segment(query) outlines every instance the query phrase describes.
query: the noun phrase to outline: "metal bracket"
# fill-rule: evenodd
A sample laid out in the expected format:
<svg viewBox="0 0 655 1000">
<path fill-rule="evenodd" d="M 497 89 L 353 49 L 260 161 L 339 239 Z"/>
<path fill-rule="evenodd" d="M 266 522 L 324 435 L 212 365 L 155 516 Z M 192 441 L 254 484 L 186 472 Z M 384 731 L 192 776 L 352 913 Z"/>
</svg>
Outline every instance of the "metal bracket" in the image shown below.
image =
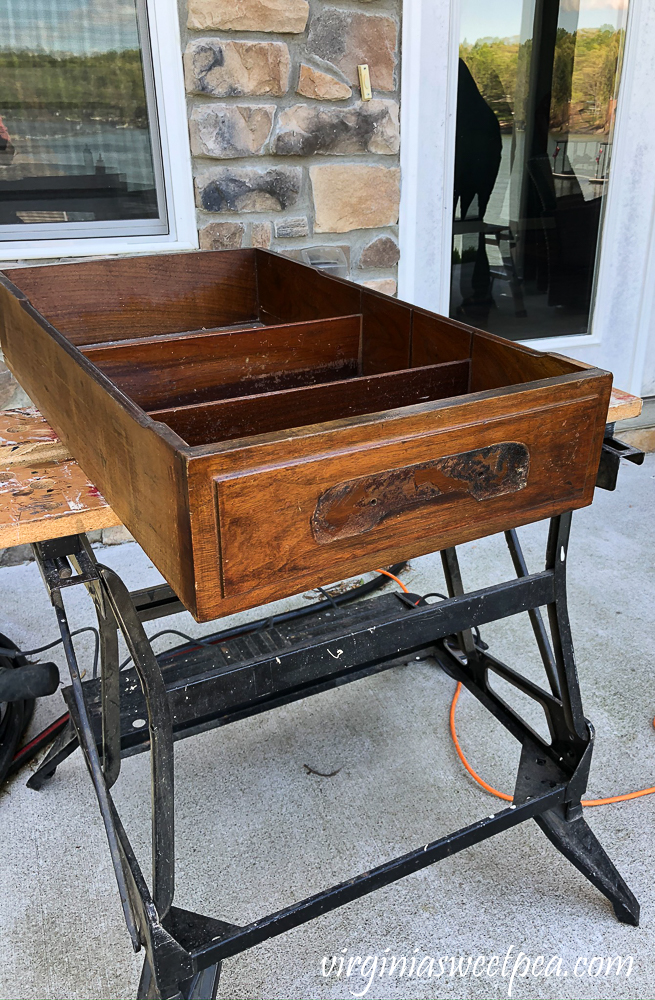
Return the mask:
<svg viewBox="0 0 655 1000">
<path fill-rule="evenodd" d="M 601 453 L 600 462 L 596 482 L 596 487 L 611 491 L 615 491 L 617 480 L 622 458 L 637 465 L 643 464 L 645 456 L 643 451 L 624 442 L 614 437 L 614 430 L 615 424 L 607 424 Z"/>
</svg>

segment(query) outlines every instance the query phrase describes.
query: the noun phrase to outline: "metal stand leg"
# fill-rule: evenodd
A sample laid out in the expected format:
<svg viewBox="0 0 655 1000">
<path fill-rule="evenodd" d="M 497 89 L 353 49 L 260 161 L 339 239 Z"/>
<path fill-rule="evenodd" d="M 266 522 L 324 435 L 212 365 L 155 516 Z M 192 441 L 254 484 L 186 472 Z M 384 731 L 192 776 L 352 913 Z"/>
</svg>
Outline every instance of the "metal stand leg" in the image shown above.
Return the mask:
<svg viewBox="0 0 655 1000">
<path fill-rule="evenodd" d="M 57 737 L 38 768 L 25 783 L 31 790 L 40 790 L 43 786 L 54 774 L 57 768 L 66 758 L 72 754 L 79 745 L 72 723 L 70 721 Z"/>
<path fill-rule="evenodd" d="M 161 919 L 165 916 L 172 903 L 174 891 L 174 782 L 172 723 L 168 698 L 159 666 L 124 583 L 112 570 L 100 565 L 98 569 L 111 610 L 122 631 L 136 667 L 146 697 L 151 747 L 153 901 Z M 117 731 L 113 737 L 118 748 L 117 755 L 120 761 L 120 711 L 116 717 Z M 110 685 L 118 703 L 118 679 Z M 116 657 L 116 674 L 118 669 Z"/>
<path fill-rule="evenodd" d="M 464 595 L 464 589 L 456 549 L 455 547 L 441 551 L 441 558 L 449 598 L 458 597 Z M 458 634 L 459 647 L 465 655 L 472 654 L 475 648 L 473 633 L 469 628 Z"/>
<path fill-rule="evenodd" d="M 222 963 L 217 963 L 198 973 L 191 979 L 182 985 L 181 993 L 184 1000 L 215 1000 L 217 994 L 220 978 Z"/>
<path fill-rule="evenodd" d="M 145 957 L 144 963 L 137 992 L 137 1000 L 182 1000 L 182 995 L 180 991 L 176 986 L 169 990 L 165 990 L 162 992 L 158 989 L 149 958 Z"/>
<path fill-rule="evenodd" d="M 169 702 L 159 667 L 126 587 L 113 571 L 97 564 L 85 537 L 76 537 L 35 545 L 35 553 L 56 612 L 72 681 L 69 711 L 92 778 L 106 831 L 126 921 L 135 949 L 146 946 L 153 971 L 151 990 L 158 989 L 157 996 L 164 997 L 161 984 L 189 977 L 192 968 L 188 954 L 163 927 L 161 922 L 171 909 L 174 886 L 173 792 L 173 738 Z M 129 649 L 146 699 L 151 753 L 152 839 L 153 889 L 151 897 L 117 814 L 109 790 L 119 774 L 121 748 L 117 630 L 120 626 Z M 64 604 L 63 590 L 82 583 L 93 597 L 99 621 L 102 657 L 102 763 L 90 719 Z M 68 557 L 78 571 L 76 577 L 71 574 Z"/>
<path fill-rule="evenodd" d="M 618 921 L 635 926 L 639 924 L 640 907 L 637 900 L 617 870 L 583 817 L 581 807 L 572 810 L 563 805 L 535 817 L 536 822 L 554 846 L 612 903 Z"/>
<path fill-rule="evenodd" d="M 220 962 L 201 971 L 179 985 L 179 989 L 175 989 L 171 992 L 166 992 L 166 996 L 158 992 L 154 980 L 150 963 L 147 957 L 144 962 L 137 995 L 137 1000 L 215 1000 L 219 985 L 222 963 Z"/>
<path fill-rule="evenodd" d="M 535 638 L 552 692 L 555 696 L 559 696 L 559 686 L 556 669 L 555 660 L 540 609 L 536 608 L 528 611 L 531 624 Z M 520 544 L 516 530 L 512 529 L 504 533 L 517 577 L 527 577 L 529 573 Z"/>
<path fill-rule="evenodd" d="M 566 565 L 571 522 L 571 512 L 551 519 L 547 546 L 546 569 L 554 573 L 555 599 L 548 607 L 548 614 L 562 705 L 567 726 L 569 740 L 575 742 L 577 738 L 585 743 L 589 741 L 588 725 L 584 717 L 568 613 L 566 581 Z"/>
<path fill-rule="evenodd" d="M 137 1000 L 160 1000 L 160 996 L 156 989 L 155 981 L 149 959 L 146 957 L 144 962 L 137 992 Z"/>
<path fill-rule="evenodd" d="M 571 518 L 569 513 L 551 519 L 546 556 L 546 570 L 553 572 L 555 600 L 548 605 L 552 649 L 539 608 L 528 609 L 535 637 L 544 665 L 552 693 L 544 691 L 479 648 L 463 634 L 459 641 L 461 652 L 457 657 L 451 645 L 440 644 L 450 654 L 449 673 L 461 681 L 521 740 L 523 748 L 514 798 L 514 805 L 523 804 L 543 793 L 545 786 L 555 787 L 562 780 L 568 780 L 566 802 L 533 817 L 556 848 L 609 899 L 619 920 L 636 926 L 639 920 L 639 904 L 582 816 L 581 797 L 587 785 L 594 735 L 590 723 L 584 718 L 568 614 L 566 588 L 566 567 Z M 498 697 L 488 683 L 488 672 L 494 672 L 542 705 L 547 718 L 553 744 L 549 748 L 502 699 Z M 442 552 L 442 562 L 449 595 L 465 593 L 455 549 Z M 518 578 L 528 577 L 528 571 L 515 531 L 508 531 L 506 538 Z M 502 718 L 508 711 L 511 718 Z"/>
<path fill-rule="evenodd" d="M 118 643 L 118 624 L 101 587 L 97 586 L 94 593 L 100 636 L 102 674 L 101 672 L 102 733 L 103 771 L 109 788 L 118 780 L 121 764 L 119 664 Z"/>
</svg>

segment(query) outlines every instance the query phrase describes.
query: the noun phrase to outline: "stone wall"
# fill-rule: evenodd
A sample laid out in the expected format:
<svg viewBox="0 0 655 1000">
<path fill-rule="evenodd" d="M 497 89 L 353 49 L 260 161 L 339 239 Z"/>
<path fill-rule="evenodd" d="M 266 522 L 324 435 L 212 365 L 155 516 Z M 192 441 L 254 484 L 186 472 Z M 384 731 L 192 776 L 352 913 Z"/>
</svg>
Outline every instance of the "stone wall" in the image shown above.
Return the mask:
<svg viewBox="0 0 655 1000">
<path fill-rule="evenodd" d="M 307 246 L 338 245 L 350 259 L 351 278 L 392 293 L 396 290 L 397 229 L 400 186 L 399 155 L 399 49 L 401 0 L 353 0 L 345 7 L 323 0 L 189 0 L 183 11 L 184 60 L 199 234 L 201 248 L 271 247 L 283 253 Z M 360 100 L 357 65 L 369 65 L 373 100 Z"/>
</svg>

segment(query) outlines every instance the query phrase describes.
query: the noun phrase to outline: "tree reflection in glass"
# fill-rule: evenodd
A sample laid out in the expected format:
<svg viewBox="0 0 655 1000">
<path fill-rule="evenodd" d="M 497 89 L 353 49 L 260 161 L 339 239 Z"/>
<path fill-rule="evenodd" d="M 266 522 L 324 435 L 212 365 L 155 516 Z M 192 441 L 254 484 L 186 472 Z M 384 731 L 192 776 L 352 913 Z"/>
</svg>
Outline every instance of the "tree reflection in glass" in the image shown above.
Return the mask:
<svg viewBox="0 0 655 1000">
<path fill-rule="evenodd" d="M 624 42 L 627 0 L 463 0 L 458 93 L 451 296 L 451 315 L 514 340 L 586 333 L 589 329 L 602 218 L 610 166 L 617 91 Z"/>
<path fill-rule="evenodd" d="M 91 229 L 99 234 L 117 220 L 141 225 L 141 231 L 165 232 L 163 201 L 158 186 L 159 148 L 152 103 L 147 96 L 147 75 L 136 0 L 0 0 L 0 119 L 0 222 L 6 238 L 29 238 L 38 226 L 37 235 L 46 235 L 52 226 L 57 236 L 92 223 Z"/>
</svg>

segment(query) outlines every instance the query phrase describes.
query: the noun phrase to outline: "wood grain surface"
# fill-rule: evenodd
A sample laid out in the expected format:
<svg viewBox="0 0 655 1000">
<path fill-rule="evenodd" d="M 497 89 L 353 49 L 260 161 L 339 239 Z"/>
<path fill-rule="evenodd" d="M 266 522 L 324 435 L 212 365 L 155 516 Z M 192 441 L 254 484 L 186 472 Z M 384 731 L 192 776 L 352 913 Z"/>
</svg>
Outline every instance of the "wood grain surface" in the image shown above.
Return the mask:
<svg viewBox="0 0 655 1000">
<path fill-rule="evenodd" d="M 61 441 L 54 430 L 35 407 L 12 410 L 0 411 L 0 467 L 17 466 L 25 466 L 30 463 L 63 461 L 72 457 L 69 450 Z"/>
<path fill-rule="evenodd" d="M 355 537 L 371 531 L 384 521 L 404 514 L 409 511 L 465 499 L 470 495 L 479 502 L 526 488 L 530 464 L 529 451 L 524 444 L 503 441 L 487 447 L 401 467 L 345 481 L 331 487 L 319 496 L 310 523 L 315 540 L 321 544 L 327 544 L 337 539 Z"/>
<path fill-rule="evenodd" d="M 635 396 L 613 386 L 610 399 L 610 403 L 607 416 L 607 422 L 612 423 L 636 417 L 641 414 L 643 406 L 643 401 L 641 397 Z"/>
<path fill-rule="evenodd" d="M 227 332 L 202 332 L 183 338 L 119 344 L 83 349 L 85 356 L 111 379 L 113 383 L 146 410 L 251 394 L 321 381 L 325 382 L 358 374 L 362 322 L 360 314 L 353 316 Z"/>
<path fill-rule="evenodd" d="M 470 358 L 473 329 L 450 319 L 432 314 L 420 309 L 414 308 L 412 312 L 412 327 L 411 362 L 413 367 L 448 361 L 453 361 Z"/>
<path fill-rule="evenodd" d="M 191 608 L 195 607 L 194 567 L 191 549 L 186 490 L 186 466 L 184 456 L 175 445 L 183 443 L 166 428 L 158 434 L 154 423 L 105 379 L 61 334 L 48 324 L 24 299 L 12 292 L 4 278 L 0 284 L 0 332 L 5 359 L 23 386 L 76 459 L 90 481 L 96 484 L 122 523 L 126 525 L 179 596 Z"/>
<path fill-rule="evenodd" d="M 150 416 L 165 423 L 174 430 L 190 445 L 200 445 L 329 421 L 376 411 L 392 409 L 416 403 L 459 395 L 467 391 L 469 360 L 402 372 L 386 373 L 375 376 L 362 377 L 232 399 L 220 400 L 203 404 L 150 411 Z"/>
<path fill-rule="evenodd" d="M 118 526 L 121 522 L 95 487 L 88 481 L 55 432 L 38 410 L 33 408 L 0 411 L 0 503 L 0 548 L 109 527 Z M 631 418 L 641 413 L 642 399 L 613 387 L 607 419 L 609 423 Z"/>
<path fill-rule="evenodd" d="M 0 286 L 0 334 L 8 363 L 62 440 L 192 613 L 203 621 L 389 563 L 591 503 L 609 402 L 611 375 L 553 354 L 543 354 L 260 250 L 172 255 L 13 270 Z M 349 496 L 336 518 L 349 528 L 318 540 L 312 527 L 320 497 Z M 473 470 L 485 483 L 445 486 L 446 470 Z M 426 469 L 435 479 L 429 502 L 411 502 Z M 360 518 L 357 496 L 376 500 L 386 516 Z M 354 481 L 376 483 L 359 496 Z M 496 455 L 494 473 L 480 456 Z M 237 324 L 240 330 L 216 331 L 217 327 Z M 307 323 L 301 336 L 290 328 Z"/>
<path fill-rule="evenodd" d="M 180 331 L 214 327 L 257 319 L 256 277 L 253 250 L 240 250 L 224 254 L 177 254 L 148 256 L 12 269 L 9 276 L 47 320 L 74 344 L 87 344 Z"/>
<path fill-rule="evenodd" d="M 252 592 L 266 579 L 303 580 L 307 569 L 340 578 L 356 573 L 362 561 L 366 564 L 373 548 L 383 560 L 389 551 L 399 546 L 416 555 L 440 549 L 442 536 L 470 538 L 480 537 L 515 519 L 537 520 L 559 509 L 564 503 L 573 508 L 591 502 L 595 479 L 589 483 L 586 456 L 603 442 L 597 439 L 598 398 L 590 386 L 577 385 L 577 400 L 569 390 L 568 399 L 511 411 L 515 397 L 483 419 L 472 413 L 468 423 L 456 409 L 442 428 L 425 434 L 425 423 L 416 437 L 407 433 L 394 440 L 397 429 L 376 425 L 365 444 L 331 454 L 307 455 L 283 466 L 266 464 L 247 473 L 216 475 L 224 595 Z M 320 495 L 347 481 L 434 460 L 436 456 L 456 456 L 470 451 L 472 442 L 477 448 L 493 447 L 505 441 L 522 443 L 529 451 L 529 475 L 522 491 L 477 501 L 471 494 L 448 496 L 442 504 L 406 509 L 357 536 L 337 537 L 328 544 L 317 544 L 310 524 Z M 260 518 L 253 515 L 256 510 L 266 514 Z"/>
</svg>

